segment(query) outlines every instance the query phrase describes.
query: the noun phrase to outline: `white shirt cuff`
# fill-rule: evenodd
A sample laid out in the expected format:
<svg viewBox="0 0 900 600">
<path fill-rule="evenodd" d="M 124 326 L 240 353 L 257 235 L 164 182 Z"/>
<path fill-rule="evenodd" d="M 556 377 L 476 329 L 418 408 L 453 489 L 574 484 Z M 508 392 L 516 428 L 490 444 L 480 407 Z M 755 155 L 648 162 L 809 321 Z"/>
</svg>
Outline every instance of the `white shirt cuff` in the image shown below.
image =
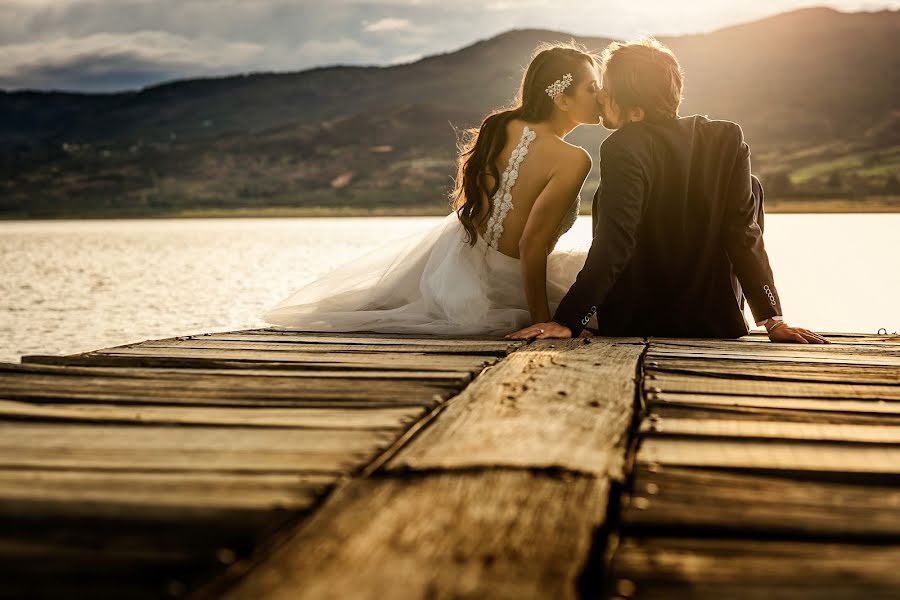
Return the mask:
<svg viewBox="0 0 900 600">
<path fill-rule="evenodd" d="M 771 319 L 775 321 L 784 321 L 783 316 L 777 315 L 779 316 L 775 316 L 764 319 L 760 321 L 756 321 L 756 325 L 759 326 L 763 326 L 767 320 Z"/>
</svg>

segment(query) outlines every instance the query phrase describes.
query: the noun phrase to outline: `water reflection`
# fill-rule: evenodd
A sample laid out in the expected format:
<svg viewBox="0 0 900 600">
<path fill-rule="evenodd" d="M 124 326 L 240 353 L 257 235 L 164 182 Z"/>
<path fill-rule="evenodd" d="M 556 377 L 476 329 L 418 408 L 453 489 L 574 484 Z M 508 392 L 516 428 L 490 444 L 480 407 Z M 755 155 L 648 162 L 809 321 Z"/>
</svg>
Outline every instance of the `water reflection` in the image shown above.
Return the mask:
<svg viewBox="0 0 900 600">
<path fill-rule="evenodd" d="M 4 271 L 0 284 L 0 360 L 17 360 L 21 354 L 74 352 L 153 338 L 208 331 L 264 326 L 257 314 L 322 273 L 389 240 L 401 238 L 436 224 L 439 218 L 262 219 L 0 222 L 0 260 Z M 766 239 L 787 319 L 818 330 L 867 332 L 900 330 L 900 270 L 896 264 L 900 252 L 900 215 L 767 215 Z M 584 246 L 590 239 L 590 219 L 583 216 L 560 242 L 560 247 Z"/>
</svg>

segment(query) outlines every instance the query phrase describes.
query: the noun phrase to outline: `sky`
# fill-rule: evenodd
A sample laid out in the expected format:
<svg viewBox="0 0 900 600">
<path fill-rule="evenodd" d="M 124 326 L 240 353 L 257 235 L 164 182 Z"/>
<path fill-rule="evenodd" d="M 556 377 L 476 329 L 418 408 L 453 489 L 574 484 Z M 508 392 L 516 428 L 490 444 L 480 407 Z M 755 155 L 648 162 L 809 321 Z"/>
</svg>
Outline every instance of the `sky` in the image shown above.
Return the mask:
<svg viewBox="0 0 900 600">
<path fill-rule="evenodd" d="M 167 80 L 265 71 L 285 72 L 333 64 L 387 65 L 413 61 L 423 56 L 454 50 L 514 28 L 543 28 L 575 34 L 627 39 L 641 35 L 673 35 L 704 32 L 806 6 L 829 6 L 844 11 L 900 9 L 900 1 L 857 1 L 805 2 L 801 0 L 711 1 L 680 2 L 676 12 L 672 0 L 324 0 L 0 0 L 0 90 L 48 89 L 95 92 L 135 89 Z"/>
</svg>

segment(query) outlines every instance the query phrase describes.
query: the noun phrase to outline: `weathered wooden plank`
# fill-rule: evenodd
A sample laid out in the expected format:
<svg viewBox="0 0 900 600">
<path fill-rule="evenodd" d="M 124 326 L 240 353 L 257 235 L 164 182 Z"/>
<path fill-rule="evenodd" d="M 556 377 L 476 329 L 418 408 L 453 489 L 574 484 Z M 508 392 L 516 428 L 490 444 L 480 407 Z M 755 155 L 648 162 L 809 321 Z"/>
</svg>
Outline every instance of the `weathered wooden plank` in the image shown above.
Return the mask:
<svg viewBox="0 0 900 600">
<path fill-rule="evenodd" d="M 72 422 L 98 422 L 211 425 L 254 427 L 280 427 L 326 429 L 403 429 L 425 414 L 423 407 L 399 407 L 368 409 L 298 408 L 267 408 L 263 407 L 241 408 L 211 407 L 122 406 L 103 404 L 38 404 L 0 399 L 0 419 L 19 419 Z"/>
<path fill-rule="evenodd" d="M 431 406 L 456 392 L 459 384 L 437 380 L 419 382 L 404 380 L 382 380 L 378 378 L 342 380 L 334 378 L 286 378 L 210 376 L 206 375 L 193 378 L 187 375 L 155 379 L 130 377 L 113 374 L 104 377 L 102 372 L 81 376 L 52 373 L 0 373 L 0 396 L 37 402 L 46 402 L 71 400 L 134 403 L 150 403 L 265 406 L 316 405 L 396 405 Z"/>
<path fill-rule="evenodd" d="M 207 527 L 192 527 L 189 522 L 183 525 L 160 523 L 138 524 L 120 521 L 102 522 L 92 520 L 18 520 L 13 522 L 6 521 L 0 536 L 0 580 L 6 589 L 32 589 L 26 598 L 57 597 L 94 598 L 93 588 L 105 589 L 118 583 L 124 592 L 119 598 L 141 597 L 139 591 L 156 590 L 156 598 L 165 596 L 164 582 L 191 573 L 198 575 L 211 567 L 222 566 L 216 555 L 234 541 L 228 537 L 234 528 L 215 531 Z M 40 595 L 45 592 L 51 594 L 61 581 L 69 581 L 70 589 L 64 595 Z"/>
<path fill-rule="evenodd" d="M 658 343 L 708 346 L 732 344 L 743 344 L 749 342 L 771 346 L 778 346 L 785 347 L 789 344 L 779 344 L 770 342 L 767 335 L 764 331 L 753 331 L 749 335 L 736 339 L 692 338 L 677 338 L 649 337 L 651 346 Z M 834 344 L 886 345 L 895 344 L 900 344 L 900 335 L 891 334 L 885 335 L 838 332 L 816 332 L 825 337 Z"/>
<path fill-rule="evenodd" d="M 88 519 L 183 522 L 202 520 L 215 524 L 219 528 L 240 528 L 249 532 L 273 510 L 306 511 L 334 482 L 334 476 L 242 473 L 109 471 L 18 469 L 0 469 L 0 519 Z"/>
<path fill-rule="evenodd" d="M 820 542 L 807 542 L 772 540 L 672 538 L 629 538 L 622 540 L 613 560 L 612 571 L 612 588 L 624 596 L 650 600 L 680 598 L 720 600 L 824 600 L 895 599 L 900 588 L 900 546 Z"/>
<path fill-rule="evenodd" d="M 888 538 L 900 541 L 900 486 L 859 485 L 837 482 L 671 467 L 667 466 L 652 470 L 643 467 L 636 470 L 632 497 L 625 499 L 622 520 L 627 535 L 672 533 L 676 530 L 694 536 L 701 530 L 722 535 L 812 536 L 838 538 Z"/>
<path fill-rule="evenodd" d="M 900 367 L 892 366 L 868 365 L 864 366 L 828 363 L 812 364 L 785 362 L 743 362 L 726 359 L 722 360 L 710 358 L 696 359 L 673 359 L 658 357 L 646 365 L 651 373 L 658 372 L 692 374 L 737 378 L 751 378 L 806 382 L 843 382 L 852 381 L 855 385 L 870 384 L 900 385 Z"/>
<path fill-rule="evenodd" d="M 162 597 L 171 596 L 170 590 L 181 590 L 182 587 L 170 587 L 175 585 L 171 580 L 159 574 L 155 576 L 141 577 L 132 573 L 120 574 L 98 578 L 88 576 L 84 573 L 68 574 L 32 572 L 26 573 L 18 571 L 15 576 L 0 582 L 0 598 L 18 599 L 27 598 L 32 600 L 62 598 L 70 600 L 158 600 Z"/>
<path fill-rule="evenodd" d="M 647 394 L 648 405 L 655 407 L 661 405 L 706 406 L 764 408 L 787 410 L 833 412 L 866 413 L 874 415 L 900 415 L 900 402 L 871 400 L 847 400 L 836 398 L 825 399 L 780 397 L 727 395 L 723 394 L 703 394 L 659 392 Z"/>
<path fill-rule="evenodd" d="M 647 353 L 646 362 L 648 366 L 653 367 L 655 363 L 665 364 L 679 359 L 696 360 L 702 359 L 720 361 L 725 360 L 747 364 L 765 363 L 761 366 L 768 367 L 770 363 L 812 365 L 824 364 L 833 365 L 854 365 L 862 367 L 879 366 L 900 368 L 900 347 L 890 353 L 879 354 L 858 352 L 803 352 L 802 347 L 800 351 L 762 352 L 710 349 L 697 350 L 693 349 L 682 349 L 654 348 Z"/>
<path fill-rule="evenodd" d="M 900 351 L 900 344 L 863 343 L 844 343 L 836 340 L 827 345 L 813 344 L 790 344 L 758 343 L 745 338 L 738 340 L 709 340 L 705 341 L 687 340 L 652 340 L 649 344 L 650 352 L 719 353 L 725 353 L 770 356 L 825 356 L 834 355 L 842 357 L 853 355 L 872 357 L 896 357 Z"/>
<path fill-rule="evenodd" d="M 192 427 L 73 425 L 0 422 L 0 466 L 13 467 L 124 469 L 264 470 L 273 472 L 340 471 L 357 466 L 393 441 L 395 434 L 388 431 L 283 429 Z"/>
<path fill-rule="evenodd" d="M 642 441 L 637 456 L 637 464 L 646 465 L 652 464 L 740 469 L 753 469 L 777 471 L 805 471 L 827 473 L 842 473 L 897 474 L 900 463 L 900 447 L 895 445 L 853 444 L 807 441 L 799 442 L 779 441 L 705 439 L 647 438 Z"/>
<path fill-rule="evenodd" d="M 60 529 L 56 532 L 43 530 L 32 523 L 26 523 L 34 528 L 32 533 L 3 531 L 0 535 L 0 572 L 6 573 L 22 570 L 36 572 L 70 573 L 88 575 L 104 572 L 109 576 L 111 570 L 121 570 L 133 575 L 152 565 L 173 569 L 188 564 L 201 562 L 195 552 L 198 544 L 194 544 L 181 533 L 182 538 L 180 546 L 170 532 L 164 532 L 155 538 L 146 531 L 125 530 L 121 532 L 113 530 L 103 532 L 102 543 L 84 543 L 85 538 L 91 539 L 90 533 L 81 528 Z M 144 537 L 136 539 L 136 533 L 143 533 Z M 204 540 L 203 546 L 208 546 L 208 540 Z"/>
<path fill-rule="evenodd" d="M 198 427 L 157 426 L 153 425 L 135 426 L 0 422 L 0 444 L 8 448 L 65 448 L 73 444 L 83 448 L 114 448 L 121 444 L 133 449 L 151 450 L 162 447 L 178 448 L 186 451 L 194 449 L 231 450 L 283 449 L 336 450 L 360 451 L 394 438 L 388 430 L 322 430 Z"/>
<path fill-rule="evenodd" d="M 817 331 L 820 335 L 844 339 L 874 339 L 895 340 L 900 342 L 900 335 L 896 332 L 890 332 L 882 334 L 878 333 L 854 332 L 841 331 L 827 332 L 821 332 Z M 763 329 L 759 328 L 752 331 L 746 336 L 739 339 L 745 339 L 758 338 L 768 342 L 768 335 Z"/>
<path fill-rule="evenodd" d="M 479 349 L 481 351 L 494 351 L 498 353 L 508 353 L 527 344 L 526 342 L 501 339 L 428 337 L 416 336 L 389 336 L 385 334 L 323 333 L 301 333 L 263 330 L 259 331 L 210 333 L 187 336 L 194 339 L 247 340 L 270 341 L 285 341 L 298 343 L 351 345 L 355 344 L 387 346 L 398 345 L 466 347 Z M 172 339 L 186 339 L 182 337 Z"/>
<path fill-rule="evenodd" d="M 589 343 L 579 340 L 536 343 L 511 355 L 496 367 L 484 373 L 449 404 L 436 422 L 423 431 L 388 463 L 387 467 L 394 469 L 468 468 L 478 466 L 557 467 L 621 479 L 625 443 L 632 417 L 635 398 L 634 379 L 638 361 L 643 350 L 643 344 L 599 340 Z"/>
<path fill-rule="evenodd" d="M 253 335 L 264 334 L 293 336 L 298 335 L 327 339 L 331 338 L 352 339 L 375 339 L 388 341 L 397 340 L 407 343 L 414 341 L 418 343 L 427 343 L 431 341 L 438 344 L 446 343 L 451 338 L 438 334 L 396 333 L 358 331 L 354 332 L 311 332 L 300 329 L 283 327 L 271 327 L 263 329 L 254 329 L 230 332 L 226 333 Z M 513 342 L 506 340 L 502 336 L 468 335 L 454 335 L 451 339 L 455 342 L 469 342 L 481 344 L 502 343 L 517 343 L 524 346 L 524 342 Z"/>
<path fill-rule="evenodd" d="M 257 356 L 253 359 L 232 357 L 220 358 L 211 355 L 212 351 L 197 350 L 203 355 L 193 356 L 139 356 L 111 354 L 79 354 L 68 356 L 30 355 L 22 357 L 22 362 L 52 365 L 65 365 L 95 367 L 127 367 L 181 369 L 230 369 L 236 371 L 244 369 L 259 370 L 289 370 L 295 372 L 313 369 L 318 371 L 331 370 L 340 370 L 342 375 L 345 370 L 356 371 L 369 371 L 372 376 L 385 377 L 396 365 L 396 370 L 406 372 L 428 370 L 440 373 L 441 377 L 451 376 L 457 378 L 469 377 L 482 368 L 477 362 L 463 369 L 455 369 L 451 366 L 440 365 L 432 361 L 422 361 L 417 364 L 408 362 L 404 366 L 390 361 L 380 364 L 372 362 L 361 362 L 329 363 L 320 361 L 288 360 L 278 360 L 278 356 L 284 357 L 288 355 L 279 353 L 275 357 Z"/>
<path fill-rule="evenodd" d="M 404 478 L 377 478 L 356 480 L 331 495 L 303 526 L 291 533 L 269 553 L 261 556 L 248 574 L 229 590 L 210 588 L 200 598 L 322 599 L 327 598 L 383 599 L 458 598 L 577 598 L 576 581 L 586 563 L 594 530 L 605 518 L 607 481 L 575 474 L 562 477 L 522 470 L 486 470 L 480 473 L 454 472 Z M 249 565 L 237 565 L 242 572 Z"/>
<path fill-rule="evenodd" d="M 496 362 L 496 358 L 489 356 L 449 355 L 437 357 L 422 353 L 390 352 L 321 353 L 313 351 L 299 352 L 284 352 L 272 350 L 256 350 L 239 348 L 229 349 L 159 348 L 140 346 L 104 349 L 89 353 L 93 355 L 134 356 L 177 358 L 222 359 L 252 361 L 268 361 L 300 363 L 323 367 L 330 366 L 342 368 L 375 368 L 379 370 L 390 370 L 396 368 L 408 370 L 434 370 L 445 371 L 479 369 Z"/>
<path fill-rule="evenodd" d="M 775 397 L 861 399 L 893 401 L 900 401 L 900 386 L 892 385 L 858 385 L 852 382 L 834 383 L 713 377 L 649 371 L 644 377 L 644 388 L 646 392 L 664 391 L 681 393 L 746 395 Z"/>
<path fill-rule="evenodd" d="M 825 411 L 818 410 L 810 411 L 792 409 L 762 408 L 737 406 L 666 403 L 667 404 L 653 404 L 648 418 L 655 416 L 674 419 L 686 418 L 691 419 L 769 421 L 800 423 L 879 425 L 900 426 L 900 415 L 880 413 Z"/>
<path fill-rule="evenodd" d="M 876 425 L 836 424 L 740 420 L 728 420 L 724 419 L 710 420 L 686 418 L 665 418 L 656 416 L 645 420 L 640 424 L 639 431 L 644 437 L 659 437 L 684 436 L 706 438 L 729 438 L 826 441 L 884 444 L 900 444 L 900 426 L 892 425 Z M 896 468 L 900 472 L 900 463 Z"/>
<path fill-rule="evenodd" d="M 22 363 L 0 363 L 0 377 L 9 372 L 20 373 L 46 373 L 72 375 L 100 376 L 105 377 L 114 375 L 133 378 L 175 378 L 197 380 L 206 375 L 214 375 L 209 379 L 239 383 L 251 377 L 279 378 L 322 379 L 353 379 L 428 382 L 437 381 L 463 385 L 472 379 L 472 372 L 405 370 L 375 372 L 368 370 L 360 370 L 348 369 L 337 372 L 333 370 L 290 370 L 265 368 L 265 363 L 260 363 L 264 368 L 242 368 L 232 371 L 216 368 L 136 367 L 68 364 L 64 361 L 69 358 L 78 359 L 79 355 L 69 356 L 24 356 Z M 47 362 L 33 361 L 26 359 L 47 359 Z M 354 385 L 368 385 L 364 382 L 354 382 Z"/>
<path fill-rule="evenodd" d="M 389 397 L 379 398 L 379 394 L 375 393 L 368 397 L 362 393 L 351 395 L 338 392 L 311 393 L 307 390 L 297 398 L 280 400 L 275 399 L 233 398 L 191 396 L 187 397 L 183 394 L 168 397 L 162 394 L 149 394 L 121 392 L 108 393 L 80 392 L 41 394 L 20 393 L 15 395 L 6 394 L 7 399 L 26 401 L 32 403 L 85 403 L 141 406 L 146 405 L 228 407 L 280 408 L 364 409 L 392 408 L 403 407 L 434 407 L 441 403 L 441 398 L 437 395 L 417 397 Z M 444 397 L 452 396 L 452 392 L 447 392 Z"/>
<path fill-rule="evenodd" d="M 185 339 L 163 340 L 151 340 L 134 344 L 102 349 L 106 351 L 131 347 L 225 349 L 268 350 L 299 352 L 325 352 L 358 353 L 391 352 L 426 354 L 439 354 L 481 356 L 504 356 L 517 347 L 509 344 L 492 343 L 488 345 L 482 344 L 468 344 L 461 342 L 454 344 L 402 344 L 322 343 L 279 338 L 273 339 L 269 336 L 203 336 Z"/>
<path fill-rule="evenodd" d="M 170 448 L 138 451 L 127 447 L 103 448 L 97 449 L 74 446 L 54 449 L 40 448 L 13 448 L 6 445 L 0 447 L 0 467 L 63 468 L 96 469 L 144 469 L 193 470 L 200 469 L 230 471 L 259 471 L 293 473 L 336 473 L 356 468 L 366 463 L 380 447 L 374 447 L 365 452 L 301 449 L 292 451 L 258 450 L 251 453 L 228 450 L 200 449 L 186 451 Z"/>
</svg>

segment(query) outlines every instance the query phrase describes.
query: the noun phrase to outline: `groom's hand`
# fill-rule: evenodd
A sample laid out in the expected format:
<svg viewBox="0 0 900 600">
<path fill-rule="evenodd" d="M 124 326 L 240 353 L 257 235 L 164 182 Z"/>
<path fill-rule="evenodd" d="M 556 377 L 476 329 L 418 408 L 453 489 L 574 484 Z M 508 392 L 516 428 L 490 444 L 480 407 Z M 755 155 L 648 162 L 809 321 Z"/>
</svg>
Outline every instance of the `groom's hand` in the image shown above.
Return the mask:
<svg viewBox="0 0 900 600">
<path fill-rule="evenodd" d="M 817 344 L 828 344 L 832 343 L 825 338 L 809 330 L 784 324 L 784 325 L 777 326 L 768 331 L 768 336 L 771 342 L 786 343 L 797 343 L 804 344 L 808 343 Z"/>
<path fill-rule="evenodd" d="M 544 323 L 538 323 L 525 328 L 505 336 L 505 339 L 511 339 L 515 340 L 530 339 L 567 338 L 572 338 L 572 331 L 567 327 L 555 322 L 551 321 Z"/>
</svg>

